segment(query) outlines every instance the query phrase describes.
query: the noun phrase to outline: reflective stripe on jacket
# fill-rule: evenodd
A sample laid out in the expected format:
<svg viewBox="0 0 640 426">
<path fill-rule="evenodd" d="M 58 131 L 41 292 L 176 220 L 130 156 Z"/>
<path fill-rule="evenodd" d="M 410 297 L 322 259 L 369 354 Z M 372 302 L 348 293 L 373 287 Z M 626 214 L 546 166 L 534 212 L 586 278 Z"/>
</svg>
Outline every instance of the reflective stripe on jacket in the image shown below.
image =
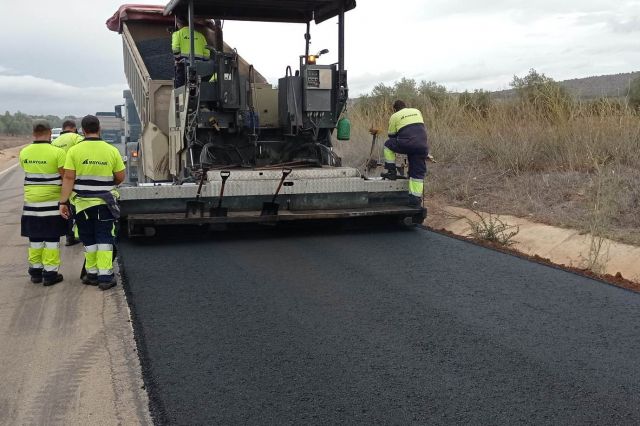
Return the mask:
<svg viewBox="0 0 640 426">
<path fill-rule="evenodd" d="M 413 124 L 424 124 L 423 116 L 419 110 L 414 108 L 405 108 L 399 111 L 398 111 L 391 116 L 389 120 L 389 125 L 388 136 L 392 137 L 396 136 L 401 129 L 406 126 Z"/>
<path fill-rule="evenodd" d="M 120 153 L 115 147 L 98 138 L 85 138 L 82 143 L 76 145 L 69 150 L 64 168 L 68 170 L 74 170 L 76 175 L 73 190 L 75 194 L 71 199 L 78 213 L 87 208 L 107 203 L 99 196 L 109 191 L 117 198 L 118 194 L 115 188 L 114 174 L 125 169 Z"/>
<path fill-rule="evenodd" d="M 58 170 L 64 166 L 65 158 L 65 151 L 52 145 L 49 141 L 35 141 L 30 145 L 22 149 L 19 156 L 20 164 L 25 173 L 24 188 L 24 199 L 25 203 L 29 203 L 56 202 L 56 212 L 57 210 L 57 202 L 60 196 L 62 180 Z"/>
</svg>

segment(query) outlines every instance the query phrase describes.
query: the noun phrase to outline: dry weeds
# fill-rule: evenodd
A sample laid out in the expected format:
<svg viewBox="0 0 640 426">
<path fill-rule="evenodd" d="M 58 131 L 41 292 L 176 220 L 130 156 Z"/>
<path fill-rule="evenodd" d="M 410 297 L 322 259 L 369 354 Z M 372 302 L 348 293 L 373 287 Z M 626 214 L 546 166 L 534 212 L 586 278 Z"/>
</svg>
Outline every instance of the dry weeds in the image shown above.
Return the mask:
<svg viewBox="0 0 640 426">
<path fill-rule="evenodd" d="M 0 150 L 4 149 L 11 148 L 27 144 L 30 142 L 30 138 L 23 136 L 10 136 L 0 135 Z"/>
<path fill-rule="evenodd" d="M 637 113 L 615 102 L 601 101 L 596 105 L 573 102 L 568 109 L 565 103 L 554 112 L 554 105 L 546 105 L 544 113 L 533 106 L 519 100 L 495 102 L 483 113 L 462 107 L 453 95 L 435 104 L 428 98 L 414 100 L 413 106 L 422 109 L 428 127 L 431 151 L 440 163 L 429 165 L 426 188 L 427 196 L 441 198 L 451 205 L 476 208 L 490 213 L 515 215 L 554 225 L 579 229 L 599 237 L 640 245 L 640 118 Z M 349 143 L 339 143 L 336 149 L 348 165 L 359 166 L 368 158 L 371 140 L 367 130 L 371 127 L 386 129 L 392 100 L 382 100 L 376 103 L 353 107 L 349 113 L 353 124 L 352 139 Z M 590 262 L 594 269 L 603 259 L 605 250 L 595 242 Z M 382 137 L 377 148 L 385 141 Z"/>
</svg>

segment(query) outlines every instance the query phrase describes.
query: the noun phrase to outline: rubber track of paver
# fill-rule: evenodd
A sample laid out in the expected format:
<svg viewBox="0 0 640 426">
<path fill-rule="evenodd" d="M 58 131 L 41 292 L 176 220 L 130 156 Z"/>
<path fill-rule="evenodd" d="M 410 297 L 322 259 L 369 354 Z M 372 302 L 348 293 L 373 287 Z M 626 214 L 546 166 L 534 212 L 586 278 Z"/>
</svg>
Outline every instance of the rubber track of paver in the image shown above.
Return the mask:
<svg viewBox="0 0 640 426">
<path fill-rule="evenodd" d="M 260 233 L 253 235 L 198 238 L 194 241 L 157 240 L 152 243 L 123 241 L 120 250 L 152 408 L 157 424 L 407 424 L 411 423 L 452 424 L 640 424 L 640 295 L 550 267 L 544 266 L 420 229 L 372 232 Z"/>
</svg>

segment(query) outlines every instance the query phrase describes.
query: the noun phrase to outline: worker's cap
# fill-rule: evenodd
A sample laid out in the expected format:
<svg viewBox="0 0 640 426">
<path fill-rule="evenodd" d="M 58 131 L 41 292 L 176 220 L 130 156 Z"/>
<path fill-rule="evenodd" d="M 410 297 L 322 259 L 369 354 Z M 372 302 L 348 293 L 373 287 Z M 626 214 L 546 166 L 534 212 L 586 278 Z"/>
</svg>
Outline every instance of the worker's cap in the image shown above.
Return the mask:
<svg viewBox="0 0 640 426">
<path fill-rule="evenodd" d="M 33 123 L 33 133 L 38 134 L 44 133 L 51 130 L 51 126 L 48 121 L 44 120 L 38 120 Z"/>
<path fill-rule="evenodd" d="M 100 122 L 97 116 L 91 115 L 86 115 L 81 122 L 81 126 L 85 133 L 95 133 L 99 132 L 100 128 Z"/>
</svg>

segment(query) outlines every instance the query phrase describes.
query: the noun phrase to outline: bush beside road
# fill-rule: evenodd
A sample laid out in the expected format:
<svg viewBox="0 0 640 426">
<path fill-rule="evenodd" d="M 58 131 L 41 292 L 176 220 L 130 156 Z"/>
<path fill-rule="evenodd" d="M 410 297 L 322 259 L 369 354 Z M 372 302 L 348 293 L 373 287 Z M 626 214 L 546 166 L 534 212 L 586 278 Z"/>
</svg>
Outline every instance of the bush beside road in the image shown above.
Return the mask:
<svg viewBox="0 0 640 426">
<path fill-rule="evenodd" d="M 637 213 L 640 206 L 640 115 L 632 104 L 619 99 L 580 100 L 549 78 L 532 70 L 528 76 L 514 79 L 513 85 L 519 96 L 508 99 L 494 99 L 486 92 L 455 94 L 436 84 L 404 79 L 392 86 L 378 85 L 371 95 L 357 100 L 350 110 L 350 117 L 353 124 L 352 141 L 338 144 L 337 149 L 347 165 L 361 166 L 369 154 L 371 139 L 367 129 L 374 127 L 386 131 L 391 104 L 395 98 L 403 98 L 411 105 L 422 110 L 429 132 L 431 151 L 439 163 L 430 165 L 426 183 L 427 198 L 436 198 L 449 205 L 476 208 L 487 212 L 524 217 L 547 224 L 571 228 L 634 245 L 640 245 L 640 217 Z M 377 143 L 380 150 L 384 138 Z"/>
</svg>

